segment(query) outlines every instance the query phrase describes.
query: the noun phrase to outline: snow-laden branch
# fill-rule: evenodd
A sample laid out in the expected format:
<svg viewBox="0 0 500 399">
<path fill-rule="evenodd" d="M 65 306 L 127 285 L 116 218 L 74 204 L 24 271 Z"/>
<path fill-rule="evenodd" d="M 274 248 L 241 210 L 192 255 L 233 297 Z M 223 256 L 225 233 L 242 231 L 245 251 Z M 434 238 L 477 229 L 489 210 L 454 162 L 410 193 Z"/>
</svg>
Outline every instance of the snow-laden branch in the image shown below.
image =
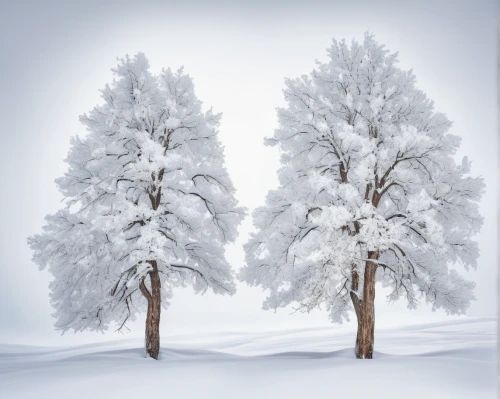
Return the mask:
<svg viewBox="0 0 500 399">
<path fill-rule="evenodd" d="M 403 295 L 411 308 L 422 298 L 452 313 L 463 313 L 473 297 L 472 285 L 447 266 L 454 262 L 475 267 L 478 254 L 477 244 L 473 239 L 483 223 L 477 205 L 484 188 L 482 179 L 469 176 L 470 162 L 465 158 L 461 165 L 456 164 L 454 157 L 461 140 L 448 132 L 452 123 L 442 114 L 435 112 L 432 102 L 415 85 L 415 75 L 396 67 L 397 58 L 367 34 L 363 43 L 334 42 L 328 52 L 330 59 L 307 76 L 286 80 L 285 107 L 278 110 L 279 126 L 267 143 L 279 146 L 282 154 L 278 188 L 269 192 L 265 204 L 253 213 L 256 231 L 245 246 L 247 265 L 240 271 L 240 278 L 252 285 L 260 285 L 270 292 L 264 306 L 274 308 L 294 303 L 305 311 L 324 304 L 335 322 L 347 317 L 352 304 L 346 300 L 346 293 L 355 292 L 353 301 L 364 301 L 365 272 L 375 266 L 377 279 L 392 288 L 391 301 Z"/>
<path fill-rule="evenodd" d="M 191 284 L 198 291 L 212 290 L 217 293 L 234 293 L 234 284 L 231 269 L 224 256 L 224 245 L 235 240 L 238 226 L 246 210 L 237 206 L 234 187 L 224 166 L 223 148 L 218 138 L 219 114 L 202 111 L 201 102 L 195 97 L 192 79 L 181 71 L 164 70 L 160 75 L 150 74 L 148 61 L 142 53 L 132 58 L 126 57 L 113 71 L 116 79 L 102 90 L 103 103 L 79 118 L 89 131 L 85 138 L 74 138 L 67 160 L 68 172 L 56 181 L 66 200 L 66 208 L 48 217 L 43 233 L 29 239 L 37 264 L 47 267 L 55 279 L 51 285 L 53 305 L 56 309 L 57 325 L 61 330 L 103 329 L 111 322 L 116 322 L 120 329 L 150 302 L 153 294 L 152 275 L 161 286 L 162 305 L 167 306 L 173 286 Z"/>
</svg>

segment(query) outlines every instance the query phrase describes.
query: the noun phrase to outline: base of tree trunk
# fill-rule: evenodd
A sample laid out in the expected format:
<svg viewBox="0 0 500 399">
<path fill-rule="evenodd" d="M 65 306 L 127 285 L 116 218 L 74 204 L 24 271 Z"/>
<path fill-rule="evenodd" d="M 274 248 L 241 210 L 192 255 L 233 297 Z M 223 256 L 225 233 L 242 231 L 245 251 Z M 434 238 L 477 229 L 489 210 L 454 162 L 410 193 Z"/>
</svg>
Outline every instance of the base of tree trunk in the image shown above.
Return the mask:
<svg viewBox="0 0 500 399">
<path fill-rule="evenodd" d="M 149 273 L 151 285 L 151 293 L 144 284 L 144 279 L 141 283 L 140 288 L 143 294 L 146 298 L 148 302 L 148 307 L 146 321 L 145 342 L 146 356 L 158 360 L 160 348 L 160 335 L 159 331 L 160 325 L 161 303 L 161 283 L 157 267 L 156 261 L 150 261 L 149 263 L 153 266 L 153 270 Z"/>
<path fill-rule="evenodd" d="M 145 343 L 146 357 L 149 357 L 158 360 L 160 347 L 159 330 L 159 325 L 156 329 L 153 325 L 153 328 L 147 329 Z M 148 327 L 149 322 L 146 326 Z"/>
<path fill-rule="evenodd" d="M 375 289 L 375 276 L 378 265 L 370 260 L 378 260 L 378 252 L 370 251 L 368 254 L 369 261 L 366 262 L 364 277 L 363 298 L 359 306 L 358 329 L 356 343 L 356 357 L 359 359 L 373 359 L 374 337 L 374 333 L 375 313 L 374 309 Z"/>
<path fill-rule="evenodd" d="M 363 328 L 358 322 L 358 330 L 356 340 L 356 346 L 355 350 L 356 358 L 361 359 L 373 359 L 374 337 L 374 323 L 372 323 L 371 327 Z M 363 340 L 361 339 L 362 335 L 363 336 L 367 337 Z"/>
</svg>

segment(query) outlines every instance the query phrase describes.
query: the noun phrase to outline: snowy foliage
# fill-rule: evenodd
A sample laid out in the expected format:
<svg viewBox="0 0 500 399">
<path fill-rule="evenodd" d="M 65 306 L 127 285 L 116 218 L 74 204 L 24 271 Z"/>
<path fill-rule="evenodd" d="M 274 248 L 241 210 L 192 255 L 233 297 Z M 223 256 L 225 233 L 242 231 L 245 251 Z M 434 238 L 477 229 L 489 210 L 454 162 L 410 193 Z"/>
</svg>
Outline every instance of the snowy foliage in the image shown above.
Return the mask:
<svg viewBox="0 0 500 399">
<path fill-rule="evenodd" d="M 62 330 L 105 329 L 110 322 L 116 322 L 120 328 L 135 317 L 135 312 L 146 309 L 147 303 L 139 288 L 152 268 L 151 261 L 156 261 L 161 280 L 162 305 L 167 308 L 173 287 L 191 284 L 198 293 L 211 288 L 215 293 L 232 294 L 235 289 L 232 272 L 225 258 L 224 245 L 236 238 L 236 229 L 245 211 L 236 206 L 235 191 L 223 163 L 223 148 L 216 135 L 221 115 L 201 111 L 201 103 L 195 96 L 191 78 L 182 71 L 164 70 L 157 76 L 150 73 L 148 60 L 141 52 L 134 57 L 122 59 L 114 72 L 116 79 L 102 90 L 103 105 L 95 107 L 88 115 L 81 116 L 81 121 L 87 128 L 88 134 L 84 139 L 74 138 L 67 160 L 69 171 L 56 181 L 66 200 L 66 206 L 55 214 L 47 216 L 43 233 L 29 238 L 29 243 L 34 252 L 34 261 L 42 268 L 47 268 L 54 277 L 51 287 L 51 301 L 56 310 L 57 327 Z"/>
<path fill-rule="evenodd" d="M 448 133 L 451 123 L 444 115 L 434 111 L 432 102 L 416 87 L 414 74 L 396 67 L 397 58 L 366 33 L 363 44 L 334 41 L 328 51 L 329 61 L 321 64 L 309 75 L 287 80 L 284 92 L 288 107 L 278 110 L 279 127 L 266 143 L 279 146 L 282 154 L 278 188 L 269 192 L 265 205 L 252 214 L 257 231 L 245 246 L 247 264 L 240 274 L 240 278 L 252 285 L 260 285 L 271 292 L 263 308 L 276 308 L 297 302 L 299 310 L 308 311 L 323 304 L 329 309 L 331 321 L 341 322 L 353 307 L 350 297 L 363 298 L 363 276 L 369 254 L 377 265 L 376 280 L 391 288 L 389 299 L 406 298 L 409 308 L 414 307 L 423 299 L 450 313 L 463 313 L 473 298 L 474 283 L 464 280 L 451 265 L 457 263 L 475 268 L 479 248 L 473 239 L 483 223 L 477 205 L 484 187 L 482 179 L 469 176 L 470 162 L 465 158 L 457 165 L 454 158 L 461 139 Z"/>
</svg>

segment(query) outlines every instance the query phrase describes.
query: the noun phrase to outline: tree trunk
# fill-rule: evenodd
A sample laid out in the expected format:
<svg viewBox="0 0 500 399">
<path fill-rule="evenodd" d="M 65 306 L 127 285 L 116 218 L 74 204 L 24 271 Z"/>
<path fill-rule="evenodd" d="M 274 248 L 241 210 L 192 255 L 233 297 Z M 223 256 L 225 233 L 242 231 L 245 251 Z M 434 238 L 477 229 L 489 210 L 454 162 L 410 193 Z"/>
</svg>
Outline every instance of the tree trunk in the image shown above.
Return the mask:
<svg viewBox="0 0 500 399">
<path fill-rule="evenodd" d="M 358 329 L 357 333 L 355 351 L 356 355 L 358 353 L 359 341 L 359 337 L 360 323 L 361 319 L 360 312 L 361 302 L 358 296 L 359 280 L 359 274 L 356 268 L 356 264 L 353 264 L 351 274 L 352 277 L 351 282 L 351 289 L 350 296 L 352 301 L 356 316 L 358 325 Z"/>
<path fill-rule="evenodd" d="M 141 281 L 140 286 L 141 291 L 148 301 L 148 307 L 146 320 L 145 341 L 146 356 L 151 357 L 157 360 L 159 355 L 160 345 L 160 337 L 159 332 L 161 308 L 161 283 L 156 261 L 149 261 L 153 268 L 153 270 L 149 273 L 151 285 L 151 294 L 145 285 L 143 280 Z"/>
<path fill-rule="evenodd" d="M 375 288 L 375 276 L 377 265 L 375 262 L 367 261 L 365 267 L 363 291 L 363 298 L 360 305 L 358 320 L 358 328 L 356 344 L 356 357 L 360 359 L 372 359 L 373 355 L 374 339 L 374 330 L 375 314 L 374 310 Z M 368 255 L 368 259 L 374 260 L 378 260 L 378 252 L 369 251 Z"/>
<path fill-rule="evenodd" d="M 372 307 L 373 317 L 372 315 L 371 325 L 366 328 L 364 324 L 362 324 L 362 319 L 358 317 L 358 326 L 357 331 L 355 352 L 358 359 L 372 359 L 373 355 L 374 341 L 374 331 L 375 313 L 375 309 L 376 308 Z M 361 336 L 365 334 L 365 331 L 368 331 L 368 335 L 370 344 L 368 347 L 369 350 L 366 352 L 362 351 Z"/>
</svg>

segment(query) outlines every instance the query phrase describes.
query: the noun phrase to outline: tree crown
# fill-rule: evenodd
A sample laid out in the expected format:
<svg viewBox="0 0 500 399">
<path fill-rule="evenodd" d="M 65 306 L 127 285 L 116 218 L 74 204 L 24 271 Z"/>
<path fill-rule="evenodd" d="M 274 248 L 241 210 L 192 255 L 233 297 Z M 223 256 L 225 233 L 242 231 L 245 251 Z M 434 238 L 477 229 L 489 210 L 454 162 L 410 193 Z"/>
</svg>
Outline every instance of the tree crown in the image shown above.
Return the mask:
<svg viewBox="0 0 500 399">
<path fill-rule="evenodd" d="M 466 267 L 475 267 L 479 249 L 473 238 L 483 223 L 477 207 L 484 186 L 482 179 L 469 176 L 470 162 L 465 158 L 458 166 L 453 159 L 461 140 L 448 132 L 451 122 L 442 114 L 434 111 L 433 104 L 416 86 L 413 71 L 403 71 L 396 66 L 397 56 L 375 41 L 372 35 L 366 34 L 363 43 L 334 41 L 328 52 L 329 59 L 310 74 L 287 80 L 284 92 L 288 107 L 278 109 L 279 127 L 266 144 L 279 146 L 282 153 L 278 188 L 269 192 L 265 205 L 254 212 L 254 223 L 257 229 L 245 247 L 247 264 L 239 276 L 252 285 L 261 285 L 271 292 L 264 306 L 274 308 L 298 302 L 299 309 L 308 311 L 321 304 L 327 304 L 332 321 L 343 321 L 352 306 L 349 297 L 353 292 L 361 301 L 365 263 L 371 253 L 377 253 L 377 279 L 391 288 L 390 300 L 405 297 L 410 308 L 416 306 L 420 297 L 451 313 L 463 313 L 473 296 L 474 283 L 464 280 L 449 264 L 458 261 Z"/>
<path fill-rule="evenodd" d="M 80 118 L 89 132 L 85 138 L 74 137 L 67 160 L 69 171 L 56 182 L 67 201 L 65 208 L 49 216 L 41 234 L 28 238 L 34 253 L 34 260 L 41 268 L 48 267 L 55 278 L 51 285 L 51 300 L 56 309 L 57 327 L 63 330 L 103 329 L 113 320 L 122 326 L 139 310 L 143 309 L 146 302 L 138 288 L 152 268 L 152 261 L 156 261 L 162 281 L 162 303 L 166 308 L 173 287 L 191 284 L 197 292 L 211 289 L 216 293 L 233 293 L 235 288 L 231 269 L 224 256 L 224 244 L 235 240 L 237 226 L 244 214 L 244 209 L 236 206 L 235 191 L 224 165 L 223 148 L 217 136 L 220 115 L 202 111 L 200 101 L 196 98 L 191 78 L 180 69 L 176 73 L 168 69 L 155 76 L 149 70 L 149 62 L 141 52 L 134 57 L 122 59 L 113 71 L 116 79 L 101 91 L 105 102 Z"/>
</svg>

